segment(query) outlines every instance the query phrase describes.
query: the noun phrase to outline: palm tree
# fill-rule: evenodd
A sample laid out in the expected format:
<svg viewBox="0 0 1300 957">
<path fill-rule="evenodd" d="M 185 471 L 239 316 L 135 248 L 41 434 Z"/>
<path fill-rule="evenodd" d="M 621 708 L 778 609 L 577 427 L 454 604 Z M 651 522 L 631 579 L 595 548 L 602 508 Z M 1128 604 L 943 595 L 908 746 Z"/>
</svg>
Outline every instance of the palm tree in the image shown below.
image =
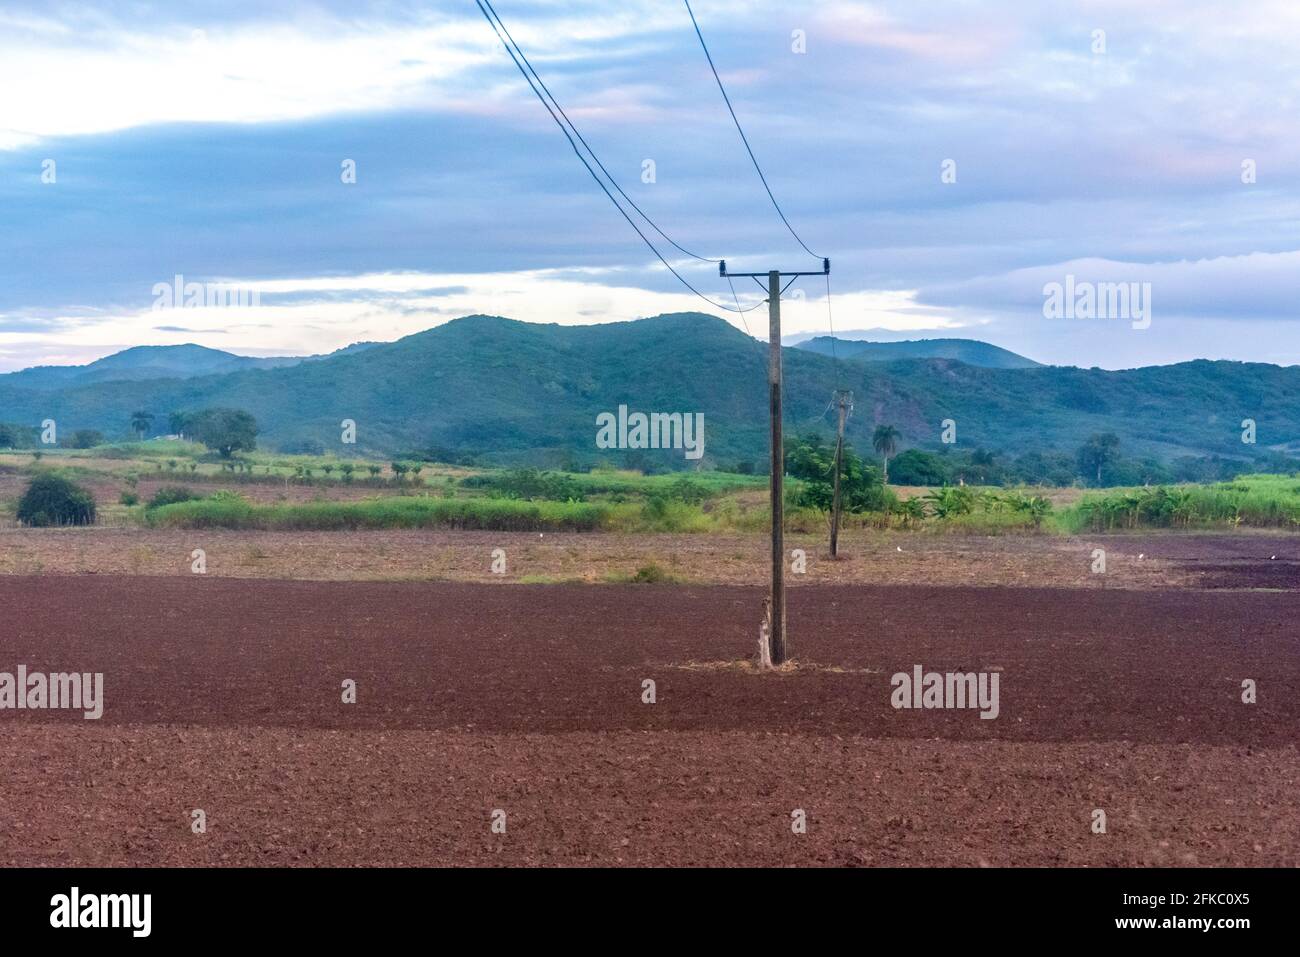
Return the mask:
<svg viewBox="0 0 1300 957">
<path fill-rule="evenodd" d="M 152 414 L 143 410 L 135 411 L 131 416 L 131 426 L 132 430 L 138 433 L 142 439 L 151 426 L 154 418 Z"/>
<path fill-rule="evenodd" d="M 184 412 L 174 411 L 169 414 L 168 418 L 169 428 L 172 433 L 183 438 L 187 424 L 187 417 Z"/>
<path fill-rule="evenodd" d="M 897 448 L 897 442 L 902 437 L 900 432 L 893 425 L 880 425 L 875 430 L 873 436 L 873 445 L 877 453 L 882 455 L 884 464 L 883 473 L 883 483 L 888 485 L 888 466 L 889 458 L 894 455 Z"/>
</svg>

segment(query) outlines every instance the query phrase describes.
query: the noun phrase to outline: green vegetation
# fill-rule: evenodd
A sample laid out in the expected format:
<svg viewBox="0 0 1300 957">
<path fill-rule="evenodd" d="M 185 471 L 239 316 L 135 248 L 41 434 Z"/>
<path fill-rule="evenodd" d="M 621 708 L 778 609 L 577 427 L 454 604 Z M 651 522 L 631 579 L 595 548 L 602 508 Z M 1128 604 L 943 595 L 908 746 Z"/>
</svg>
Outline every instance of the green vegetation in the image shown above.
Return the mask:
<svg viewBox="0 0 1300 957">
<path fill-rule="evenodd" d="M 785 469 L 787 475 L 801 481 L 793 502 L 796 506 L 814 509 L 829 516 L 833 505 L 835 447 L 816 433 L 809 433 L 786 442 Z M 898 505 L 897 498 L 884 484 L 882 471 L 861 461 L 847 441 L 842 451 L 840 477 L 842 511 L 849 514 L 869 512 L 890 512 Z"/>
<path fill-rule="evenodd" d="M 152 426 L 154 416 L 150 412 L 143 410 L 137 410 L 131 414 L 130 421 L 131 430 L 134 432 L 143 440 Z"/>
<path fill-rule="evenodd" d="M 215 450 L 224 458 L 230 458 L 235 451 L 252 451 L 256 449 L 257 423 L 252 415 L 240 409 L 220 408 L 211 408 L 184 415 L 183 423 L 186 430 L 194 439 Z"/>
<path fill-rule="evenodd" d="M 102 445 L 105 441 L 104 435 L 97 430 L 89 429 L 81 429 L 74 431 L 68 443 L 69 447 L 76 449 L 87 449 Z"/>
<path fill-rule="evenodd" d="M 157 439 L 85 449 L 49 448 L 38 462 L 33 449 L 0 454 L 0 470 L 36 478 L 55 474 L 64 481 L 111 488 L 114 504 L 103 506 L 112 521 L 170 527 L 224 527 L 238 529 L 294 529 L 449 528 L 531 531 L 586 531 L 762 534 L 769 526 L 766 476 L 710 470 L 648 475 L 626 470 L 473 469 L 397 460 L 407 468 L 400 478 L 376 463 L 253 451 L 222 458 L 195 442 Z M 914 491 L 884 487 L 882 469 L 846 445 L 842 469 L 843 527 L 949 533 L 1055 532 L 1235 527 L 1288 528 L 1300 527 L 1300 475 L 1256 474 L 1209 484 L 1160 483 L 1062 495 L 1031 484 L 1004 488 L 978 483 L 931 483 Z M 786 523 L 790 532 L 824 534 L 830 503 L 834 448 L 820 431 L 790 437 L 786 450 Z M 93 519 L 87 492 L 81 511 L 55 512 L 32 505 L 22 514 L 53 516 L 32 522 L 18 515 L 18 501 L 0 502 L 0 510 L 26 523 L 68 524 Z M 890 462 L 891 470 L 930 468 L 922 453 L 903 452 Z M 968 469 L 1000 467 L 997 457 L 967 453 L 961 460 Z M 342 489 L 361 487 L 372 497 L 346 501 Z M 249 485 L 259 486 L 256 504 L 238 494 Z M 152 482 L 141 509 L 140 481 Z M 1052 509 L 1063 497 L 1073 504 Z M 934 455 L 943 464 L 957 459 Z"/>
<path fill-rule="evenodd" d="M 182 502 L 196 500 L 202 497 L 185 486 L 162 486 L 156 492 L 148 504 L 148 508 L 157 508 Z"/>
<path fill-rule="evenodd" d="M 470 466 L 528 466 L 575 472 L 603 465 L 651 473 L 728 465 L 747 473 L 766 472 L 767 404 L 764 346 L 721 320 L 693 313 L 591 326 L 546 326 L 484 316 L 462 318 L 392 343 L 276 368 L 235 357 L 194 355 L 185 362 L 222 361 L 193 378 L 142 353 L 130 378 L 114 380 L 42 371 L 48 387 L 33 388 L 31 372 L 0 377 L 0 408 L 11 427 L 0 427 L 0 447 L 33 447 L 32 426 L 48 417 L 59 421 L 61 437 L 88 428 L 115 440 L 129 437 L 133 412 L 148 411 L 155 425 L 191 437 L 194 429 L 170 418 L 174 410 L 240 409 L 256 419 L 259 446 L 345 454 L 369 461 L 438 462 Z M 785 354 L 785 405 L 789 426 L 818 419 L 836 386 L 853 390 L 858 411 L 848 422 L 848 439 L 867 458 L 876 426 L 892 422 L 902 434 L 888 463 L 892 484 L 1095 484 L 1117 486 L 1224 480 L 1243 472 L 1296 472 L 1300 463 L 1278 452 L 1300 439 L 1300 367 L 1201 361 L 1120 371 L 1058 367 L 985 368 L 942 357 L 869 362 L 790 348 Z M 703 462 L 687 461 L 679 450 L 596 449 L 594 417 L 626 400 L 637 410 L 692 410 L 705 415 L 707 442 Z M 1119 439 L 1118 454 L 1080 464 L 1078 453 L 1095 434 Z M 359 422 L 358 446 L 341 446 L 338 423 L 346 416 Z M 939 423 L 951 415 L 959 420 L 958 445 L 942 446 Z M 903 470 L 910 449 L 931 457 L 911 464 L 939 467 L 941 473 Z M 1256 421 L 1260 444 L 1243 443 L 1239 424 L 1247 416 Z M 204 444 L 232 455 L 236 446 L 218 440 Z"/>
<path fill-rule="evenodd" d="M 36 444 L 38 436 L 38 430 L 33 427 L 12 423 L 0 422 L 0 449 L 30 449 Z"/>
<path fill-rule="evenodd" d="M 319 502 L 288 504 L 256 505 L 236 497 L 211 498 L 165 506 L 147 511 L 147 522 L 155 527 L 220 528 L 247 530 L 347 530 L 404 528 L 437 528 L 512 531 L 592 531 L 604 526 L 608 511 L 601 506 L 576 503 L 524 502 L 513 500 L 394 497 L 356 502 Z"/>
<path fill-rule="evenodd" d="M 641 584 L 660 584 L 677 582 L 677 578 L 657 563 L 653 561 L 642 566 L 632 575 L 627 578 L 627 582 Z"/>
<path fill-rule="evenodd" d="M 97 509 L 91 493 L 64 476 L 51 472 L 44 472 L 34 477 L 20 499 L 16 511 L 17 520 L 26 525 L 36 527 L 94 524 Z"/>
<path fill-rule="evenodd" d="M 1061 527 L 1070 532 L 1144 528 L 1249 527 L 1294 527 L 1300 524 L 1300 477 L 1280 475 L 1247 475 L 1233 481 L 1204 486 L 1182 486 L 1116 490 L 1086 495 L 1078 504 L 1061 516 Z"/>
<path fill-rule="evenodd" d="M 889 460 L 896 452 L 898 443 L 902 438 L 901 434 L 893 425 L 880 425 L 874 431 L 872 438 L 872 444 L 877 453 L 882 456 L 883 464 L 883 483 L 888 485 L 888 476 Z"/>
</svg>

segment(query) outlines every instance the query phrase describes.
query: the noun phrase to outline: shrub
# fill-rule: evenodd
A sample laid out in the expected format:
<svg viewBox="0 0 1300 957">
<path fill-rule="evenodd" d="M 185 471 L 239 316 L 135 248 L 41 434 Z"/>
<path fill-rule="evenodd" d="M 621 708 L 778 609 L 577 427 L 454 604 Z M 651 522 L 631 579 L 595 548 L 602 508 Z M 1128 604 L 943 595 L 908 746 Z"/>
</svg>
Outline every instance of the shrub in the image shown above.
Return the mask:
<svg viewBox="0 0 1300 957">
<path fill-rule="evenodd" d="M 688 504 L 699 504 L 711 497 L 710 490 L 700 484 L 684 476 L 674 481 L 669 488 L 668 493 L 672 499 Z"/>
<path fill-rule="evenodd" d="M 629 581 L 635 583 L 665 583 L 674 581 L 674 577 L 654 561 L 640 567 L 634 575 L 630 577 Z"/>
<path fill-rule="evenodd" d="M 86 489 L 59 475 L 47 473 L 34 478 L 20 499 L 16 514 L 18 521 L 26 525 L 37 527 L 64 525 L 87 525 L 95 523 L 96 509 L 93 495 Z"/>
<path fill-rule="evenodd" d="M 121 493 L 119 500 L 121 505 L 130 506 L 136 506 L 139 502 L 139 498 L 136 493 L 129 491 L 125 491 Z"/>
<path fill-rule="evenodd" d="M 467 477 L 461 482 L 465 487 L 487 489 L 509 499 L 564 501 L 580 502 L 585 499 L 584 489 L 577 481 L 561 473 L 540 471 L 532 468 L 523 468 L 494 473 Z"/>
<path fill-rule="evenodd" d="M 69 444 L 71 448 L 78 449 L 89 449 L 104 443 L 104 437 L 102 433 L 98 431 L 89 429 L 78 429 L 72 435 Z"/>
<path fill-rule="evenodd" d="M 187 487 L 181 486 L 164 486 L 159 488 L 148 504 L 148 508 L 155 508 L 198 499 L 200 496 Z"/>
</svg>

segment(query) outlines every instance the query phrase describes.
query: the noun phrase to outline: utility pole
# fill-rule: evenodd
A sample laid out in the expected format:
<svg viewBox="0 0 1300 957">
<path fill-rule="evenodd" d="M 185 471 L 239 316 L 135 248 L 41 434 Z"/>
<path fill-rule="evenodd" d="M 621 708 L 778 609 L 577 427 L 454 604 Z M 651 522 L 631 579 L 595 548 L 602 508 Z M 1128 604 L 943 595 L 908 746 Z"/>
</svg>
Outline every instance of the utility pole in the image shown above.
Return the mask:
<svg viewBox="0 0 1300 957">
<path fill-rule="evenodd" d="M 837 389 L 838 410 L 837 442 L 834 463 L 833 488 L 832 521 L 830 535 L 830 554 L 832 558 L 837 557 L 838 551 L 838 534 L 841 515 L 841 479 L 845 426 L 847 414 L 852 406 L 852 393 Z"/>
<path fill-rule="evenodd" d="M 765 273 L 728 273 L 725 260 L 720 262 L 720 277 L 751 277 L 762 287 L 760 277 L 765 277 L 769 308 L 769 365 L 768 370 L 771 456 L 770 489 L 772 526 L 771 533 L 771 576 L 769 641 L 772 663 L 779 666 L 789 657 L 786 636 L 783 527 L 783 485 L 784 467 L 782 413 L 782 361 L 780 299 L 786 288 L 801 276 L 830 274 L 830 259 L 823 259 L 823 271 L 811 272 L 771 270 Z M 782 277 L 790 277 L 790 282 L 782 289 Z"/>
</svg>

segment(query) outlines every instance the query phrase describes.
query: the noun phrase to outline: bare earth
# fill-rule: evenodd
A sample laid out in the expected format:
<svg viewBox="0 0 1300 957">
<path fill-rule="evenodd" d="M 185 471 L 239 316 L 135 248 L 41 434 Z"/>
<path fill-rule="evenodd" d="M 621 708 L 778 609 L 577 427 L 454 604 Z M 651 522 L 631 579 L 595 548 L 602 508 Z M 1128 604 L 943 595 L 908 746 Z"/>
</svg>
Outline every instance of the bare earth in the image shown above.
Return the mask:
<svg viewBox="0 0 1300 957">
<path fill-rule="evenodd" d="M 766 538 L 756 535 L 628 535 L 608 533 L 521 533 L 406 530 L 353 533 L 200 531 L 94 527 L 86 529 L 0 528 L 0 575 L 79 574 L 130 575 L 188 575 L 194 548 L 205 550 L 208 576 L 310 580 L 419 580 L 481 582 L 598 582 L 626 579 L 651 561 L 686 583 L 761 584 L 769 573 Z M 787 548 L 806 551 L 807 573 L 788 575 L 789 584 L 955 584 L 1114 589 L 1202 586 L 1300 588 L 1300 539 L 1278 534 L 1153 534 L 1142 536 L 963 535 L 849 530 L 842 535 L 840 560 L 830 560 L 824 536 L 787 534 Z M 500 547 L 507 552 L 506 574 L 492 574 L 492 551 Z M 1106 574 L 1093 573 L 1094 549 L 1106 550 Z"/>
<path fill-rule="evenodd" d="M 757 674 L 750 667 L 762 589 L 736 586 L 542 586 L 456 583 L 276 581 L 207 577 L 0 576 L 0 670 L 103 671 L 107 705 L 98 723 L 64 712 L 0 711 L 0 864 L 513 864 L 1300 865 L 1300 711 L 1299 594 L 1277 590 L 806 585 L 791 592 L 790 625 L 799 666 L 787 673 Z M 912 667 L 999 673 L 1001 715 L 982 721 L 976 711 L 893 710 L 889 676 Z M 1207 549 L 1215 564 L 1239 562 L 1222 543 L 1171 550 L 1173 557 Z M 1242 678 L 1258 681 L 1258 704 L 1240 702 Z M 207 834 L 190 832 L 192 809 L 207 812 Z M 341 703 L 343 680 L 357 681 L 357 704 Z M 805 810 L 808 833 L 792 834 L 790 813 Z M 507 833 L 490 832 L 492 810 L 506 811 Z M 1095 808 L 1107 811 L 1107 834 L 1090 831 Z M 656 681 L 656 704 L 642 703 L 644 680 Z"/>
</svg>

